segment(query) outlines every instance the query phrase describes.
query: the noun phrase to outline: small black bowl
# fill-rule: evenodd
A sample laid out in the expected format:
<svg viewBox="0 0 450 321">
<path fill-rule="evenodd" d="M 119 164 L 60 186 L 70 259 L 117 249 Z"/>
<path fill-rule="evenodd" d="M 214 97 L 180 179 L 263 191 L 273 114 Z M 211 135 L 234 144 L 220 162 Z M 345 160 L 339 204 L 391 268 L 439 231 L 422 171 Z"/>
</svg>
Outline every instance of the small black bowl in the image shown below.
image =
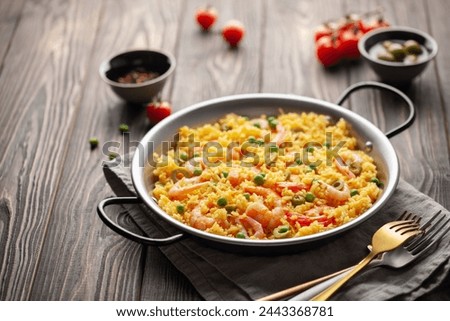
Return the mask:
<svg viewBox="0 0 450 321">
<path fill-rule="evenodd" d="M 395 85 L 403 85 L 411 82 L 417 76 L 424 71 L 430 61 L 435 58 L 438 51 L 438 46 L 435 40 L 428 34 L 419 30 L 407 27 L 387 27 L 373 30 L 369 32 L 360 39 L 358 43 L 358 48 L 363 58 L 368 62 L 370 66 L 382 81 L 388 83 Z M 393 62 L 381 60 L 376 57 L 373 52 L 374 46 L 387 40 L 397 40 L 401 41 L 412 40 L 416 41 L 425 49 L 424 56 L 415 63 L 407 64 L 400 62 Z"/>
<path fill-rule="evenodd" d="M 101 63 L 99 71 L 102 78 L 112 89 L 117 95 L 126 101 L 132 103 L 146 103 L 152 101 L 162 90 L 168 78 L 173 72 L 176 65 L 175 58 L 169 53 L 157 50 L 136 50 L 134 51 L 128 51 L 117 55 Z M 127 83 L 119 82 L 119 78 L 134 70 L 157 73 L 157 77 L 138 83 Z"/>
</svg>

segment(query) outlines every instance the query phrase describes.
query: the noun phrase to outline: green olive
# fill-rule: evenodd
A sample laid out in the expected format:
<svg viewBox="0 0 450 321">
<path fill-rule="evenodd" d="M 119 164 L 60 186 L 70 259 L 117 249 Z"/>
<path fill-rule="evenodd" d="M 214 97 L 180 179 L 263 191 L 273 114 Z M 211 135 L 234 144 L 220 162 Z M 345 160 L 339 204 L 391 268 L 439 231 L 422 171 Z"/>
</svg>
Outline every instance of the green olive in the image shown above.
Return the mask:
<svg viewBox="0 0 450 321">
<path fill-rule="evenodd" d="M 305 197 L 304 197 L 300 195 L 297 195 L 293 196 L 293 197 L 291 201 L 293 207 L 294 205 L 294 207 L 300 205 L 304 204 L 306 202 Z"/>
<path fill-rule="evenodd" d="M 290 227 L 287 225 L 282 225 L 274 229 L 273 234 L 274 238 L 279 239 L 288 237 L 290 232 Z"/>
<path fill-rule="evenodd" d="M 403 61 L 406 64 L 413 64 L 417 62 L 417 57 L 416 55 L 410 54 L 411 55 L 407 55 Z"/>
<path fill-rule="evenodd" d="M 395 62 L 395 58 L 391 53 L 387 52 L 383 53 L 382 53 L 377 56 L 377 58 L 384 61 Z"/>
<path fill-rule="evenodd" d="M 394 57 L 396 61 L 402 61 L 406 55 L 405 49 L 404 48 L 401 44 L 397 43 L 393 43 L 389 46 L 388 51 L 388 52 L 392 54 Z"/>
<path fill-rule="evenodd" d="M 407 53 L 414 55 L 418 55 L 422 53 L 422 49 L 420 45 L 417 41 L 413 40 L 407 40 L 403 45 Z"/>
<path fill-rule="evenodd" d="M 362 170 L 362 167 L 361 162 L 353 162 L 349 165 L 349 169 L 352 173 L 356 175 L 356 176 L 360 174 Z"/>
<path fill-rule="evenodd" d="M 336 181 L 331 185 L 335 188 L 340 191 L 341 191 L 345 188 L 345 184 L 342 180 L 338 180 Z"/>
</svg>

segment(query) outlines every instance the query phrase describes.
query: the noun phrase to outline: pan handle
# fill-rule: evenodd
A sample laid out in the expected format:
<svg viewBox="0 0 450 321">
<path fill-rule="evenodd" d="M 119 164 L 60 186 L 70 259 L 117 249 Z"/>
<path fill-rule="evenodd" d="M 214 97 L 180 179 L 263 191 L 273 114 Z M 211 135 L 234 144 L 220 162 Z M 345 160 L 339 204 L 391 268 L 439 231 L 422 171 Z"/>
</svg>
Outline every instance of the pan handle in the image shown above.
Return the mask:
<svg viewBox="0 0 450 321">
<path fill-rule="evenodd" d="M 416 113 L 414 105 L 408 96 L 398 89 L 389 85 L 383 83 L 372 81 L 363 81 L 355 84 L 346 89 L 338 99 L 336 104 L 340 105 L 348 98 L 350 94 L 357 90 L 364 88 L 375 88 L 389 91 L 397 95 L 405 101 L 408 106 L 409 110 L 409 115 L 406 121 L 397 127 L 396 127 L 384 134 L 389 138 L 390 138 L 406 129 L 414 122 Z"/>
<path fill-rule="evenodd" d="M 112 197 L 103 200 L 98 204 L 97 208 L 97 212 L 102 221 L 111 229 L 115 232 L 126 238 L 139 243 L 146 245 L 155 245 L 160 246 L 169 244 L 179 240 L 184 237 L 184 234 L 179 234 L 165 238 L 161 239 L 155 239 L 142 236 L 134 233 L 126 229 L 115 222 L 108 217 L 105 212 L 105 207 L 109 205 L 118 204 L 132 204 L 143 203 L 138 197 Z"/>
</svg>

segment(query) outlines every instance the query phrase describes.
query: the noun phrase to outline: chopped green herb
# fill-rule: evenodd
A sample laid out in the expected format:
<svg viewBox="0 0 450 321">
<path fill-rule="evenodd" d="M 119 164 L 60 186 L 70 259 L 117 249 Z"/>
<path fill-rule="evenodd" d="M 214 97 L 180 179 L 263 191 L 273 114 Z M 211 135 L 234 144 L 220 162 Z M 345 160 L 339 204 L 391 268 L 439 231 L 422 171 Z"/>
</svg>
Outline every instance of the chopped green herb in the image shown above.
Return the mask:
<svg viewBox="0 0 450 321">
<path fill-rule="evenodd" d="M 246 237 L 246 236 L 243 232 L 239 232 L 236 234 L 236 238 L 245 239 Z"/>
<path fill-rule="evenodd" d="M 276 146 L 271 146 L 269 147 L 269 151 L 270 153 L 274 152 L 278 152 L 279 148 Z"/>
</svg>

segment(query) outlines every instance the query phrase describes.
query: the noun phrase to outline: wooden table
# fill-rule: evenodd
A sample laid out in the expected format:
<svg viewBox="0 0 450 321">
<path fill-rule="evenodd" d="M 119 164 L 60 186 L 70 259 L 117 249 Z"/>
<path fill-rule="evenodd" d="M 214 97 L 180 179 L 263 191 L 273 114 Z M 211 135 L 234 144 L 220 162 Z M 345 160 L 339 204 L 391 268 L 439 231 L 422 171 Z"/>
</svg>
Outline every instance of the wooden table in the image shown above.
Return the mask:
<svg viewBox="0 0 450 321">
<path fill-rule="evenodd" d="M 239 93 L 268 92 L 290 93 L 334 101 L 347 86 L 362 80 L 375 80 L 376 76 L 364 62 L 348 64 L 329 70 L 322 68 L 314 58 L 312 30 L 323 21 L 341 16 L 349 12 L 366 12 L 380 5 L 385 8 L 385 17 L 393 24 L 415 27 L 433 35 L 441 47 L 437 58 L 406 92 L 417 106 L 418 116 L 412 127 L 391 140 L 399 155 L 403 178 L 448 208 L 450 204 L 449 147 L 450 89 L 450 51 L 448 35 L 448 15 L 450 4 L 447 0 L 416 1 L 398 0 L 363 1 L 359 0 L 299 1 L 236 1 L 208 1 L 220 11 L 218 24 L 211 33 L 202 33 L 194 21 L 194 11 L 206 1 L 120 0 L 78 0 L 1 0 L 0 6 L 0 300 L 197 300 L 202 299 L 180 272 L 155 248 L 142 246 L 118 236 L 102 224 L 94 211 L 98 202 L 112 193 L 103 176 L 101 164 L 107 157 L 101 154 L 101 148 L 91 151 L 88 141 L 90 136 L 97 136 L 102 143 L 108 140 L 120 140 L 119 123 L 130 124 L 131 139 L 139 140 L 149 128 L 144 109 L 131 108 L 117 98 L 101 80 L 97 71 L 101 61 L 116 53 L 133 48 L 158 48 L 173 52 L 178 62 L 176 71 L 162 94 L 177 110 L 206 99 Z M 385 129 L 392 127 L 406 117 L 403 106 L 393 98 L 374 90 L 353 95 L 347 106 Z M 231 18 L 242 20 L 248 32 L 239 50 L 230 50 L 219 35 L 219 26 Z M 117 210 L 117 215 L 124 216 L 124 211 Z"/>
</svg>

